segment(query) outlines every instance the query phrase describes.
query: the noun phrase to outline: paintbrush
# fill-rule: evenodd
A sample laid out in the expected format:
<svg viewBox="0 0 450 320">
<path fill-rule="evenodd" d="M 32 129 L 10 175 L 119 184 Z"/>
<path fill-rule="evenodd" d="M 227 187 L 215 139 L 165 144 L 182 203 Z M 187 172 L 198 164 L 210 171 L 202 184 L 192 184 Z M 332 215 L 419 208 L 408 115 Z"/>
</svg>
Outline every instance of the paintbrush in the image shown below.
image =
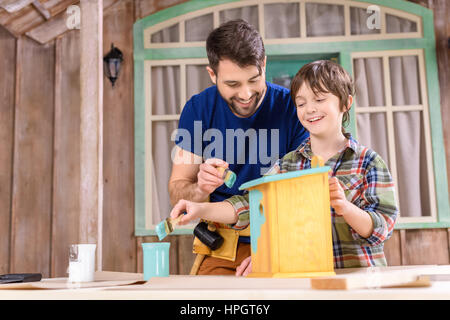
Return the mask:
<svg viewBox="0 0 450 320">
<path fill-rule="evenodd" d="M 236 174 L 228 168 L 218 167 L 217 170 L 222 174 L 222 178 L 224 181 L 225 185 L 229 188 L 231 188 L 234 184 L 236 180 Z"/>
<path fill-rule="evenodd" d="M 156 226 L 155 230 L 159 239 L 159 241 L 163 240 L 167 235 L 173 232 L 175 226 L 181 219 L 186 212 L 184 212 L 184 213 L 175 218 L 170 218 L 172 217 L 167 218 L 161 222 Z"/>
</svg>

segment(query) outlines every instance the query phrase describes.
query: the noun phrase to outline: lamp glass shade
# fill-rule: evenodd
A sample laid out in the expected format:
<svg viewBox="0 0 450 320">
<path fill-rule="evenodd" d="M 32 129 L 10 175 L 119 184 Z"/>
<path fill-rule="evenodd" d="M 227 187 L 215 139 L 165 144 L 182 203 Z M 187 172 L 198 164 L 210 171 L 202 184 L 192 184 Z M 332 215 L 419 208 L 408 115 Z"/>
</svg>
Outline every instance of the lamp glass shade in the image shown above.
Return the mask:
<svg viewBox="0 0 450 320">
<path fill-rule="evenodd" d="M 121 51 L 113 46 L 111 46 L 111 50 L 104 58 L 104 71 L 106 75 L 110 80 L 113 86 L 118 77 L 123 59 Z"/>
</svg>

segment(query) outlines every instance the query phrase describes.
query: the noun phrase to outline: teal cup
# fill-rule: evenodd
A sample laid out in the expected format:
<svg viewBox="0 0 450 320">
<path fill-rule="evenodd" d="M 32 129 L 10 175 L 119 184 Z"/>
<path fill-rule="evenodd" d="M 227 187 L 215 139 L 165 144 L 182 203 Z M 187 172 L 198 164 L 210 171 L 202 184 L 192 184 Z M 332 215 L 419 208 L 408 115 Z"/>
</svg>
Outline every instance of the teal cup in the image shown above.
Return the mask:
<svg viewBox="0 0 450 320">
<path fill-rule="evenodd" d="M 169 253 L 170 243 L 166 242 L 161 242 L 159 243 L 142 243 L 143 253 L 143 268 L 144 272 L 143 276 L 145 281 L 146 281 L 153 277 L 169 277 Z"/>
</svg>

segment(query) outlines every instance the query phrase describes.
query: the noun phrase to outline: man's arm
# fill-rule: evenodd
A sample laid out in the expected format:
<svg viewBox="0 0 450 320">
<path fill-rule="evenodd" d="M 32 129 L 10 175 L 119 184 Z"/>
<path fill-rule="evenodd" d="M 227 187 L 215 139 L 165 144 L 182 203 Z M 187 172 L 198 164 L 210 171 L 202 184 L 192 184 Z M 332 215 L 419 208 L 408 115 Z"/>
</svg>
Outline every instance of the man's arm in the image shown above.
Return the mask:
<svg viewBox="0 0 450 320">
<path fill-rule="evenodd" d="M 220 172 L 215 168 L 220 166 L 227 168 L 229 164 L 219 159 L 207 159 L 203 164 L 203 160 L 200 156 L 182 149 L 177 146 L 173 155 L 173 162 L 172 171 L 168 186 L 169 195 L 173 206 L 181 199 L 198 202 L 203 202 L 207 201 L 210 194 L 218 187 L 223 184 Z"/>
</svg>

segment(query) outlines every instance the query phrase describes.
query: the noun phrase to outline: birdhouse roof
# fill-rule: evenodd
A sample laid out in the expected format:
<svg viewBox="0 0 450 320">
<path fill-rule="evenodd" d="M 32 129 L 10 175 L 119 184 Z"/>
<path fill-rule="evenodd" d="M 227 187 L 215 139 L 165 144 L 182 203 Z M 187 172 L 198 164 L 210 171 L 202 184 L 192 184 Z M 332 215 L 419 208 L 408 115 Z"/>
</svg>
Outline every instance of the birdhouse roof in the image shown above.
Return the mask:
<svg viewBox="0 0 450 320">
<path fill-rule="evenodd" d="M 322 166 L 320 167 L 314 168 L 295 171 L 291 171 L 289 172 L 266 176 L 243 183 L 239 188 L 239 190 L 243 190 L 262 184 L 282 180 L 293 178 L 320 173 L 328 172 L 331 168 L 328 166 Z"/>
</svg>

